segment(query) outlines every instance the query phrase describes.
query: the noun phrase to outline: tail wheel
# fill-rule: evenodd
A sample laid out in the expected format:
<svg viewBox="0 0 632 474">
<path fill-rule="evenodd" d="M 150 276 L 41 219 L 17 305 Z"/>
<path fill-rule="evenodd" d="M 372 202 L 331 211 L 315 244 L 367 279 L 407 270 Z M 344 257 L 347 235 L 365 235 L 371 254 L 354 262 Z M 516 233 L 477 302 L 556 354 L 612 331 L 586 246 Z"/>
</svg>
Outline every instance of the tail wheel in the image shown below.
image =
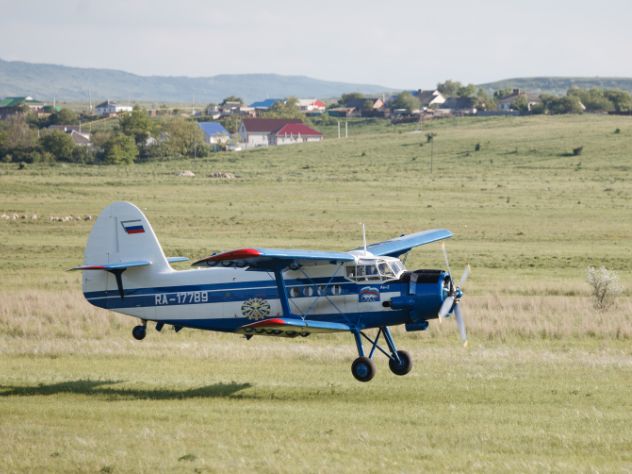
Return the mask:
<svg viewBox="0 0 632 474">
<path fill-rule="evenodd" d="M 133 328 L 132 333 L 133 337 L 137 340 L 139 340 L 139 341 L 144 339 L 146 335 L 146 327 L 142 325 L 138 325 Z"/>
<path fill-rule="evenodd" d="M 353 376 L 359 381 L 364 382 L 368 382 L 374 377 L 376 370 L 374 362 L 370 359 L 366 357 L 357 357 L 352 364 L 351 369 Z"/>
<path fill-rule="evenodd" d="M 408 374 L 411 370 L 413 365 L 411 355 L 406 351 L 402 350 L 398 350 L 397 354 L 399 358 L 399 362 L 394 358 L 389 358 L 389 368 L 394 374 L 402 376 Z"/>
</svg>

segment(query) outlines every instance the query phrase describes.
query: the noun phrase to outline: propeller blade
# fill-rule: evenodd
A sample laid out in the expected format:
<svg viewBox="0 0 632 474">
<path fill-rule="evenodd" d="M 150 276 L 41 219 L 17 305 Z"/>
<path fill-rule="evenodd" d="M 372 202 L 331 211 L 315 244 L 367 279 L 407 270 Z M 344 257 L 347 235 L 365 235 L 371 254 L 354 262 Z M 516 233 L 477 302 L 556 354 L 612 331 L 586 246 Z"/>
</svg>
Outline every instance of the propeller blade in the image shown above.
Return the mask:
<svg viewBox="0 0 632 474">
<path fill-rule="evenodd" d="M 457 304 L 454 311 L 455 315 L 455 319 L 459 330 L 461 339 L 463 343 L 464 347 L 467 347 L 467 337 L 466 330 L 462 314 L 460 309 L 460 305 Z"/>
<path fill-rule="evenodd" d="M 459 283 L 458 287 L 461 289 L 467 280 L 471 271 L 471 268 L 469 264 L 465 266 L 465 268 Z"/>
<path fill-rule="evenodd" d="M 442 249 L 446 267 L 451 277 L 452 274 L 450 268 L 448 255 L 446 247 L 444 242 L 442 242 Z"/>
<path fill-rule="evenodd" d="M 439 321 L 441 322 L 442 318 L 445 318 L 449 313 L 454 303 L 455 297 L 454 295 L 449 295 L 451 296 L 446 297 L 442 304 L 438 314 Z"/>
</svg>

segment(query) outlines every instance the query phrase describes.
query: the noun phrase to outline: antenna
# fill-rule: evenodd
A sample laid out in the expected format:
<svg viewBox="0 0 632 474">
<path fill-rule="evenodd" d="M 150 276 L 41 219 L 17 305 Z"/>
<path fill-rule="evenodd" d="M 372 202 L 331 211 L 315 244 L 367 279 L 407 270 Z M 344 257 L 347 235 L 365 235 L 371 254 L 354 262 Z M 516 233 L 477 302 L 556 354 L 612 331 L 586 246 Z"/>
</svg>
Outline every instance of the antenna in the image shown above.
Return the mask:
<svg viewBox="0 0 632 474">
<path fill-rule="evenodd" d="M 366 255 L 368 254 L 367 248 L 366 231 L 365 225 L 363 222 L 362 224 L 363 242 L 365 256 Z"/>
</svg>

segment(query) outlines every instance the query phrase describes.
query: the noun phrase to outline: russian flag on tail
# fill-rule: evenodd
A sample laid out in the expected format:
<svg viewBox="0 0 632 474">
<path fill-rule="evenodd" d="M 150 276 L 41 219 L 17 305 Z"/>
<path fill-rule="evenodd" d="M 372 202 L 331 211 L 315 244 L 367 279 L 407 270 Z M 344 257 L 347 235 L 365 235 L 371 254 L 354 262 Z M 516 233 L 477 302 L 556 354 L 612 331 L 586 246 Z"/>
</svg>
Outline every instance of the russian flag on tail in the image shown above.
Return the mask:
<svg viewBox="0 0 632 474">
<path fill-rule="evenodd" d="M 137 234 L 145 232 L 144 228 L 140 219 L 136 220 L 121 221 L 122 226 L 127 234 Z"/>
</svg>

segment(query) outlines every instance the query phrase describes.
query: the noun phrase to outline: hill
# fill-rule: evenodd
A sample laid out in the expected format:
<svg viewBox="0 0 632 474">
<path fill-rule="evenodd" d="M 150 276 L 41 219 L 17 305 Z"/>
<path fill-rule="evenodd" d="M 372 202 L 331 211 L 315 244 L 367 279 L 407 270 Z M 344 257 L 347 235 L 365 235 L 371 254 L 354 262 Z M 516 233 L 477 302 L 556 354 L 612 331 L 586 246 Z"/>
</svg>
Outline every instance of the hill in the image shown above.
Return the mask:
<svg viewBox="0 0 632 474">
<path fill-rule="evenodd" d="M 583 88 L 597 88 L 620 89 L 632 92 L 632 78 L 584 77 L 534 77 L 530 78 L 518 78 L 506 79 L 489 83 L 481 84 L 478 86 L 489 91 L 507 88 L 516 88 L 538 92 L 559 95 L 566 94 L 567 90 L 572 87 Z"/>
<path fill-rule="evenodd" d="M 16 61 L 7 61 L 0 59 L 0 96 L 22 96 L 29 95 L 42 100 L 80 101 L 87 102 L 91 95 L 93 100 L 106 99 L 131 99 L 139 101 L 183 102 L 217 102 L 231 95 L 236 95 L 248 102 L 263 98 L 295 96 L 300 97 L 337 97 L 344 93 L 353 92 L 361 92 L 369 94 L 379 94 L 393 89 L 377 85 L 343 83 L 320 80 L 302 76 L 288 76 L 272 74 L 219 75 L 210 77 L 156 76 L 141 76 L 117 70 L 73 67 L 48 64 L 39 64 Z"/>
</svg>

